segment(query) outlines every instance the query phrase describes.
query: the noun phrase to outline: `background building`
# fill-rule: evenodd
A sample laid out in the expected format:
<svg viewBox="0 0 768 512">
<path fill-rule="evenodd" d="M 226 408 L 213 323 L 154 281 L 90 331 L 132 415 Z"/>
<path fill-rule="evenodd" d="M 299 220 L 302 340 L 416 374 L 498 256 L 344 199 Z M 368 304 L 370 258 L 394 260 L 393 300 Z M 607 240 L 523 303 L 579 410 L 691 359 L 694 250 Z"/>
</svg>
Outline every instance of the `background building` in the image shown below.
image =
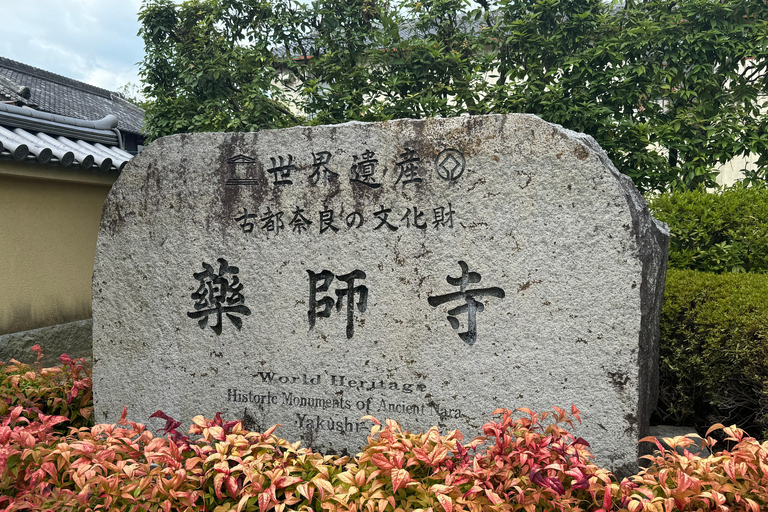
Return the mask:
<svg viewBox="0 0 768 512">
<path fill-rule="evenodd" d="M 127 162 L 141 149 L 144 141 L 142 134 L 143 110 L 116 93 L 0 57 L 0 263 L 4 277 L 0 282 L 0 361 L 33 356 L 28 348 L 37 343 L 55 361 L 63 350 L 77 357 L 90 354 L 91 281 L 102 205 L 110 188 Z"/>
</svg>

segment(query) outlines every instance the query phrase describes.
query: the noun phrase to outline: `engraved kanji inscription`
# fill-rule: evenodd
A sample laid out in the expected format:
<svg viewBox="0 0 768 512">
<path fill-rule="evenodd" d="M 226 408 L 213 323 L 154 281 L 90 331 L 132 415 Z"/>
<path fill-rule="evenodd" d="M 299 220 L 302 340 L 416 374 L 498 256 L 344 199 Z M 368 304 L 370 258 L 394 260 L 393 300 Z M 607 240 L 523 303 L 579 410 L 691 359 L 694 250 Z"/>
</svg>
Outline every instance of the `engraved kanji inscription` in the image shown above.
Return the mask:
<svg viewBox="0 0 768 512">
<path fill-rule="evenodd" d="M 368 288 L 363 285 L 354 286 L 355 280 L 365 280 L 366 274 L 360 270 L 355 270 L 347 274 L 335 276 L 338 281 L 346 283 L 347 287 L 343 289 L 337 289 L 335 292 L 337 296 L 336 307 L 337 311 L 341 310 L 342 303 L 345 298 L 347 303 L 346 314 L 347 323 L 346 324 L 346 335 L 348 339 L 352 338 L 354 331 L 354 326 L 353 322 L 354 318 L 355 301 L 355 297 L 359 296 L 357 303 L 357 308 L 360 313 L 364 313 L 367 308 L 367 304 Z"/>
<path fill-rule="evenodd" d="M 346 335 L 349 340 L 354 336 L 354 316 L 355 306 L 360 313 L 364 313 L 367 308 L 368 287 L 361 285 L 355 285 L 355 280 L 365 280 L 366 273 L 358 269 L 346 274 L 336 276 L 328 270 L 323 270 L 319 274 L 307 269 L 309 277 L 309 302 L 308 317 L 310 329 L 314 328 L 317 318 L 329 318 L 333 307 L 335 303 L 337 312 L 341 310 L 342 304 L 346 299 Z M 339 281 L 346 284 L 346 288 L 336 289 L 334 294 L 338 297 L 336 301 L 330 296 L 325 296 L 318 298 L 318 293 L 328 292 L 334 277 Z"/>
<path fill-rule="evenodd" d="M 193 277 L 199 282 L 199 288 L 190 296 L 194 301 L 194 311 L 188 312 L 188 317 L 198 320 L 198 325 L 203 330 L 207 325 L 219 336 L 222 331 L 222 314 L 224 314 L 239 331 L 242 326 L 242 320 L 238 315 L 250 316 L 251 310 L 244 305 L 243 286 L 237 275 L 239 271 L 238 267 L 230 266 L 225 259 L 221 258 L 217 259 L 219 266 L 217 273 L 211 265 L 203 262 L 203 272 L 194 273 Z M 212 314 L 215 318 L 215 323 L 211 324 L 209 319 Z"/>
<path fill-rule="evenodd" d="M 373 151 L 367 150 L 362 153 L 362 157 L 360 160 L 358 155 L 353 155 L 354 164 L 352 165 L 350 182 L 358 183 L 371 188 L 377 188 L 381 186 L 381 183 L 378 183 L 375 173 L 377 169 L 378 159 L 373 158 L 375 155 Z"/>
<path fill-rule="evenodd" d="M 379 224 L 373 229 L 376 230 L 385 225 L 390 231 L 395 231 L 399 228 L 388 222 L 388 215 L 392 212 L 391 208 L 385 208 L 382 204 L 380 209 L 373 214 L 378 218 Z"/>
<path fill-rule="evenodd" d="M 414 206 L 413 209 L 409 208 L 406 209 L 406 213 L 400 221 L 405 221 L 405 227 L 407 228 L 411 226 L 411 224 L 416 228 L 424 230 L 427 228 L 426 222 L 422 220 L 423 215 L 424 217 L 424 212 L 419 210 L 418 206 Z M 411 222 L 411 218 L 413 219 Z"/>
<path fill-rule="evenodd" d="M 296 166 L 292 164 L 293 160 L 293 156 L 289 154 L 286 162 L 282 156 L 274 157 L 270 157 L 272 167 L 266 170 L 273 175 L 273 186 L 284 185 L 290 185 L 294 182 L 290 179 L 291 171 L 296 170 Z"/>
<path fill-rule="evenodd" d="M 399 172 L 399 174 L 395 184 L 402 182 L 402 186 L 412 183 L 419 183 L 423 180 L 419 175 L 419 163 L 420 159 L 417 155 L 415 150 L 407 148 L 400 156 L 400 161 L 396 162 Z"/>
<path fill-rule="evenodd" d="M 467 313 L 467 331 L 458 333 L 459 337 L 466 343 L 471 346 L 477 341 L 477 313 L 484 311 L 484 304 L 474 298 L 485 296 L 501 298 L 505 297 L 504 289 L 497 287 L 466 289 L 471 284 L 478 283 L 482 280 L 479 273 L 468 271 L 468 265 L 463 261 L 457 261 L 463 273 L 458 277 L 447 276 L 446 280 L 450 285 L 459 287 L 459 291 L 432 297 L 428 297 L 428 302 L 431 306 L 436 307 L 442 304 L 457 300 L 465 303 L 449 310 L 447 319 L 454 330 L 458 331 L 460 323 L 456 316 L 463 313 Z"/>
<path fill-rule="evenodd" d="M 435 162 L 436 172 L 440 178 L 449 182 L 457 180 L 464 173 L 466 161 L 463 154 L 459 151 L 455 149 L 446 149 L 439 154 Z"/>
<path fill-rule="evenodd" d="M 312 222 L 303 215 L 304 210 L 297 206 L 293 212 L 293 217 L 289 223 L 295 233 L 296 232 L 301 233 L 308 230 Z"/>
<path fill-rule="evenodd" d="M 282 219 L 284 212 L 280 211 L 272 212 L 269 206 L 264 216 L 260 220 L 261 224 L 261 230 L 267 233 L 273 233 L 276 235 L 280 233 L 284 228 L 284 223 Z"/>
<path fill-rule="evenodd" d="M 330 229 L 333 233 L 338 232 L 339 228 L 333 224 L 334 220 L 334 211 L 331 209 L 327 209 L 319 212 L 320 216 L 320 235 Z"/>
<path fill-rule="evenodd" d="M 322 177 L 323 185 L 327 185 L 329 179 L 334 180 L 338 180 L 338 174 L 327 167 L 327 165 L 330 161 L 332 157 L 332 153 L 325 151 L 321 151 L 316 153 L 312 153 L 314 161 L 313 164 L 313 172 L 308 179 L 313 185 L 317 185 Z"/>
<path fill-rule="evenodd" d="M 439 229 L 441 226 L 446 227 L 453 228 L 453 216 L 455 213 L 454 209 L 453 211 L 450 203 L 449 202 L 447 208 L 443 206 L 438 207 L 433 209 L 434 216 L 433 225 L 434 228 Z"/>
<path fill-rule="evenodd" d="M 342 205 L 337 209 L 330 207 L 320 210 L 307 210 L 304 205 L 295 205 L 285 211 L 274 205 L 265 205 L 263 212 L 253 211 L 246 207 L 242 207 L 240 212 L 232 217 L 242 232 L 248 235 L 279 235 L 283 237 L 300 235 L 311 233 L 333 235 L 346 227 L 346 231 L 361 229 L 381 233 L 394 232 L 401 228 L 422 230 L 433 229 L 454 229 L 456 222 L 456 212 L 450 203 L 444 206 L 430 207 L 425 208 L 417 204 L 411 206 L 389 207 L 380 204 L 374 207 L 364 208 L 357 205 Z"/>
<path fill-rule="evenodd" d="M 323 318 L 329 318 L 335 301 L 333 298 L 327 296 L 323 297 L 318 300 L 317 295 L 320 292 L 327 292 L 334 276 L 329 270 L 323 270 L 319 274 L 307 269 L 309 277 L 309 304 L 308 317 L 310 329 L 314 327 L 318 317 Z M 322 306 L 322 311 L 318 311 L 318 306 Z M 322 281 L 322 284 L 317 284 Z"/>
<path fill-rule="evenodd" d="M 257 218 L 259 215 L 252 213 L 248 213 L 247 209 L 243 207 L 243 215 L 233 219 L 238 222 L 244 234 L 245 233 L 251 233 L 254 228 L 254 223 L 249 221 Z"/>
</svg>

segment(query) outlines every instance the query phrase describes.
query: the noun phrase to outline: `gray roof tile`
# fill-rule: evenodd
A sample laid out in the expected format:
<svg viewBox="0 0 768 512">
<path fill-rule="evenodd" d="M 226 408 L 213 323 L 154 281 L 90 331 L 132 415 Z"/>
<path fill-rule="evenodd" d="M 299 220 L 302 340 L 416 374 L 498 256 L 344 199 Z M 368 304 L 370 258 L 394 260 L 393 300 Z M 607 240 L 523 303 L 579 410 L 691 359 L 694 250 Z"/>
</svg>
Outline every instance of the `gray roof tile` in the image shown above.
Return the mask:
<svg viewBox="0 0 768 512">
<path fill-rule="evenodd" d="M 111 113 L 118 118 L 118 129 L 127 132 L 141 134 L 144 115 L 144 110 L 129 102 L 116 93 L 5 58 L 0 56 L 0 77 L 7 79 L 0 82 L 0 101 L 10 101 L 55 114 L 87 120 L 100 120 Z M 28 99 L 21 96 L 8 85 L 7 81 L 29 89 L 31 95 Z"/>
</svg>

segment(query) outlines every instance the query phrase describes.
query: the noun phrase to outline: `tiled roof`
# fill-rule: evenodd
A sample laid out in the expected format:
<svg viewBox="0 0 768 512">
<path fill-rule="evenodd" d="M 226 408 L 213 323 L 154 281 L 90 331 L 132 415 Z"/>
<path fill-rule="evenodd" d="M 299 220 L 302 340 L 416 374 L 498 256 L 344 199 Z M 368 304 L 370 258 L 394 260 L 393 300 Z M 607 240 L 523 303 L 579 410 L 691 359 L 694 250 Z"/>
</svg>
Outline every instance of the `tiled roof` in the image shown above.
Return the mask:
<svg viewBox="0 0 768 512">
<path fill-rule="evenodd" d="M 5 58 L 0 56 L 0 101 L 13 103 L 19 106 L 24 106 L 45 112 L 78 119 L 91 120 L 99 120 L 111 114 L 117 117 L 119 130 L 137 134 L 141 134 L 144 113 L 142 109 L 122 98 L 119 94 Z"/>
<path fill-rule="evenodd" d="M 118 121 L 115 116 L 109 115 L 98 121 L 89 121 L 38 111 L 28 108 L 0 103 L 0 161 L 5 160 L 43 164 L 57 164 L 63 167 L 77 166 L 82 169 L 106 172 L 120 172 L 133 156 L 120 148 L 119 136 L 116 128 Z"/>
</svg>

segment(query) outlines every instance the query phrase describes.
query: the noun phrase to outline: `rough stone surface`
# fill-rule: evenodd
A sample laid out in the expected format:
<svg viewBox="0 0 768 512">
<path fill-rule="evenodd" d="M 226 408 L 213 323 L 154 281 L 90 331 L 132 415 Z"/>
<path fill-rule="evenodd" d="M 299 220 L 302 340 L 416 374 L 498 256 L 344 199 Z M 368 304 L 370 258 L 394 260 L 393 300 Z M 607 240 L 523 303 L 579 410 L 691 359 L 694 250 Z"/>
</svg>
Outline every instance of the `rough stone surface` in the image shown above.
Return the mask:
<svg viewBox="0 0 768 512">
<path fill-rule="evenodd" d="M 26 364 L 33 364 L 36 360 L 37 354 L 29 349 L 35 345 L 40 345 L 45 356 L 41 361 L 42 366 L 58 366 L 60 362 L 59 356 L 65 353 L 74 358 L 85 358 L 89 365 L 92 359 L 92 318 L 78 321 L 41 328 L 13 333 L 0 336 L 0 361 L 8 362 L 12 358 Z"/>
<path fill-rule="evenodd" d="M 156 141 L 130 163 L 110 193 L 103 212 L 94 277 L 94 392 L 97 421 L 116 422 L 125 404 L 133 420 L 142 421 L 158 409 L 187 423 L 196 414 L 244 419 L 247 427 L 261 430 L 280 423 L 278 434 L 327 452 L 354 453 L 364 444 L 370 423 L 359 420 L 364 415 L 397 419 L 410 430 L 459 428 L 468 437 L 478 434 L 494 409 L 527 407 L 538 411 L 575 404 L 584 414 L 576 433 L 590 440 L 598 462 L 622 473 L 636 470 L 637 440 L 646 434 L 657 391 L 658 318 L 663 294 L 668 230 L 654 219 L 629 179 L 618 173 L 594 140 L 527 115 L 486 116 L 297 128 L 254 133 L 178 135 Z"/>
</svg>

